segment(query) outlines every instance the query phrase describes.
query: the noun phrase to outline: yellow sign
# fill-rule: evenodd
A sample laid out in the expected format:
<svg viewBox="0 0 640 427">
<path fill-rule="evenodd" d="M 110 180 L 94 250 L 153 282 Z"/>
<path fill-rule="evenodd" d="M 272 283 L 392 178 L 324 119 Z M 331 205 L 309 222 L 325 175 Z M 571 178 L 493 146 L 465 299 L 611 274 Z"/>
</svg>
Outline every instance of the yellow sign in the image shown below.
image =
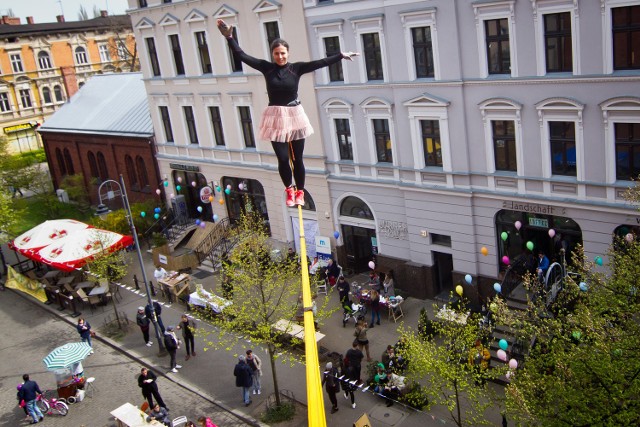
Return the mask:
<svg viewBox="0 0 640 427">
<path fill-rule="evenodd" d="M 15 126 L 4 127 L 3 129 L 5 133 L 15 132 L 23 130 L 30 130 L 34 127 L 32 123 L 22 123 L 24 124 L 13 125 Z"/>
<path fill-rule="evenodd" d="M 18 290 L 30 295 L 43 303 L 47 301 L 47 297 L 41 283 L 36 280 L 28 278 L 25 276 L 16 272 L 10 265 L 8 268 L 8 276 L 5 285 L 5 287 Z"/>
</svg>

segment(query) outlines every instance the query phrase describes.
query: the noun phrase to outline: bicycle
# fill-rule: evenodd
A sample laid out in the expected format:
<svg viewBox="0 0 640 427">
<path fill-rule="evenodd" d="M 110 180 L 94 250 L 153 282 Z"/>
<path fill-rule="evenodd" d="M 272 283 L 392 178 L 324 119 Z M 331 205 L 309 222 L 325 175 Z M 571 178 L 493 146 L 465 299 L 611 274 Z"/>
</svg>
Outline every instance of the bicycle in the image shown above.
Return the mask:
<svg viewBox="0 0 640 427">
<path fill-rule="evenodd" d="M 58 414 L 63 416 L 67 416 L 69 410 L 68 406 L 63 398 L 58 399 L 53 397 L 49 399 L 44 396 L 49 390 L 45 390 L 42 394 L 38 395 L 36 399 L 36 404 L 42 413 L 47 415 Z"/>
</svg>

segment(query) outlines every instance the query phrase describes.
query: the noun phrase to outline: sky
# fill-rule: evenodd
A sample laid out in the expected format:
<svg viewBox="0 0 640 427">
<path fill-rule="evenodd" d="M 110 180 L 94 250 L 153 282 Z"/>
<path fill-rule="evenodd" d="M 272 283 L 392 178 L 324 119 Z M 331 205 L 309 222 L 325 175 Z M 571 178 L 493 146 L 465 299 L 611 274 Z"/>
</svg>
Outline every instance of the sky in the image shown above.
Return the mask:
<svg viewBox="0 0 640 427">
<path fill-rule="evenodd" d="M 21 17 L 21 24 L 26 24 L 26 16 L 33 16 L 35 23 L 55 22 L 57 15 L 63 14 L 66 21 L 78 21 L 78 13 L 82 4 L 88 13 L 89 18 L 93 18 L 93 9 L 95 4 L 101 10 L 107 10 L 111 15 L 124 14 L 128 6 L 127 0 L 0 0 L 0 15 L 7 15 L 10 8 L 16 17 Z"/>
</svg>

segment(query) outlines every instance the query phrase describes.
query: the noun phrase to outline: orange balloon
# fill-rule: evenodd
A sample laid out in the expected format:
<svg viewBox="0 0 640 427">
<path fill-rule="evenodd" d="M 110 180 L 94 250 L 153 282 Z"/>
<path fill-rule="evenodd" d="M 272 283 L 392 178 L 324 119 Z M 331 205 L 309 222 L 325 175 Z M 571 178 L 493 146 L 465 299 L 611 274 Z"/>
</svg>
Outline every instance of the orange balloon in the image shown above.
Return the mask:
<svg viewBox="0 0 640 427">
<path fill-rule="evenodd" d="M 481 253 L 483 256 L 487 256 L 489 252 L 487 248 L 486 247 L 482 247 L 481 249 Z"/>
<path fill-rule="evenodd" d="M 223 205 L 224 204 L 224 200 L 223 199 L 219 199 L 218 201 L 220 205 Z"/>
<path fill-rule="evenodd" d="M 209 196 L 209 202 L 213 202 L 214 198 L 213 196 Z"/>
</svg>

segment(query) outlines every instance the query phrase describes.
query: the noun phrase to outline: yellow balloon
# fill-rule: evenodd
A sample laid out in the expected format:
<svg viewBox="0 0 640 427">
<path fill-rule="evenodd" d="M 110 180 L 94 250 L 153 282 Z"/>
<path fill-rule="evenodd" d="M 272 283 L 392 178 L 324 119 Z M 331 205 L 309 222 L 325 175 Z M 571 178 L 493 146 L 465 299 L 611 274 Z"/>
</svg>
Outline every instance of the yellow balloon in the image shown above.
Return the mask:
<svg viewBox="0 0 640 427">
<path fill-rule="evenodd" d="M 464 295 L 463 294 L 463 287 L 461 285 L 457 285 L 455 291 L 456 289 L 456 293 L 460 296 Z"/>
<path fill-rule="evenodd" d="M 223 205 L 224 204 L 224 200 L 223 199 L 219 199 L 218 201 L 220 205 Z"/>
<path fill-rule="evenodd" d="M 483 256 L 487 256 L 488 254 L 489 253 L 487 248 L 486 247 L 482 247 L 481 249 L 481 253 Z"/>
<path fill-rule="evenodd" d="M 213 202 L 214 198 L 213 196 L 209 196 L 209 202 Z"/>
</svg>

